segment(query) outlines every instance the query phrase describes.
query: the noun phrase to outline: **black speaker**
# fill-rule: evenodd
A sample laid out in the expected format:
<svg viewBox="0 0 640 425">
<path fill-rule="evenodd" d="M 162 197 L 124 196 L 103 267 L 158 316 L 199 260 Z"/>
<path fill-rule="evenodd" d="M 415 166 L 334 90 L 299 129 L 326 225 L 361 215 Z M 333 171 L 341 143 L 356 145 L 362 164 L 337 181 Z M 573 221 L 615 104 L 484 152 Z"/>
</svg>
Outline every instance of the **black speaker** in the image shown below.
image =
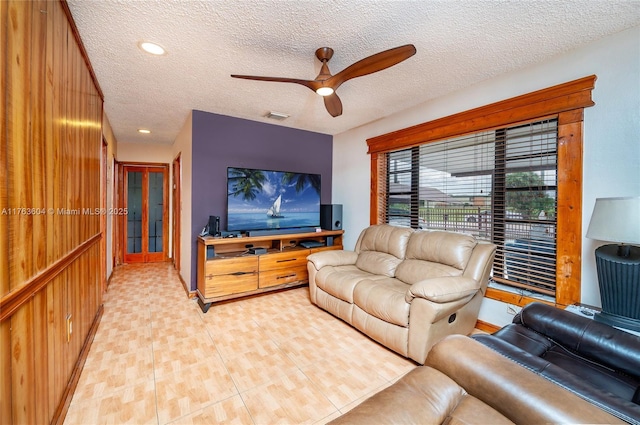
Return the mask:
<svg viewBox="0 0 640 425">
<path fill-rule="evenodd" d="M 322 204 L 320 211 L 320 224 L 322 229 L 327 230 L 342 230 L 342 210 L 343 212 L 342 204 Z"/>
<path fill-rule="evenodd" d="M 219 236 L 221 235 L 220 228 L 220 217 L 218 216 L 209 216 L 208 229 L 209 227 L 209 235 L 212 236 Z"/>
</svg>

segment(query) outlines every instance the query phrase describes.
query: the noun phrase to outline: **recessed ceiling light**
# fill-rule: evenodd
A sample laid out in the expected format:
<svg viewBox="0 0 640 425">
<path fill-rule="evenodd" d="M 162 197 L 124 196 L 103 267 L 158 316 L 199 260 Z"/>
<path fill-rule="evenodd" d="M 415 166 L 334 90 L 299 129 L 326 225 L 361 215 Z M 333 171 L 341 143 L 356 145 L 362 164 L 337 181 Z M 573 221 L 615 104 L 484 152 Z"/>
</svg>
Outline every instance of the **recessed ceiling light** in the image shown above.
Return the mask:
<svg viewBox="0 0 640 425">
<path fill-rule="evenodd" d="M 151 132 L 150 130 L 146 129 L 139 129 L 137 130 L 139 133 L 146 134 L 150 134 Z"/>
<path fill-rule="evenodd" d="M 157 44 L 149 42 L 139 42 L 139 47 L 146 52 L 155 55 L 163 55 L 167 52 L 166 51 L 163 47 Z"/>
</svg>

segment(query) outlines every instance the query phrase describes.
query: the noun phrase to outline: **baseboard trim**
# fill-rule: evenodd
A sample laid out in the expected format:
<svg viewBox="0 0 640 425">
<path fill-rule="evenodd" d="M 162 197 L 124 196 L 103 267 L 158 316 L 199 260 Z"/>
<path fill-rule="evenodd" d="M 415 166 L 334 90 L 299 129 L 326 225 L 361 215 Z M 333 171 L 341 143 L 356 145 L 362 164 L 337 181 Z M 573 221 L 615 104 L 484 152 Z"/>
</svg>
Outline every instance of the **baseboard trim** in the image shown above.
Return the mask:
<svg viewBox="0 0 640 425">
<path fill-rule="evenodd" d="M 485 332 L 492 333 L 497 332 L 500 328 L 500 327 L 487 322 L 485 322 L 481 320 L 477 320 L 475 327 L 475 328 Z"/>
<path fill-rule="evenodd" d="M 178 271 L 176 269 L 178 277 L 188 298 L 191 299 L 195 298 L 197 295 L 196 291 L 191 291 L 182 277 Z M 174 263 L 174 267 L 175 269 L 175 265 Z"/>
<path fill-rule="evenodd" d="M 56 425 L 61 425 L 63 424 L 78 383 L 92 344 L 104 311 L 104 305 L 101 304 L 91 326 L 73 370 L 64 392 L 61 400 L 52 418 L 51 424 Z"/>
<path fill-rule="evenodd" d="M 111 283 L 114 273 L 113 274 L 113 269 L 112 269 L 110 274 L 107 279 L 107 282 L 106 287 L 108 291 L 109 286 Z"/>
</svg>

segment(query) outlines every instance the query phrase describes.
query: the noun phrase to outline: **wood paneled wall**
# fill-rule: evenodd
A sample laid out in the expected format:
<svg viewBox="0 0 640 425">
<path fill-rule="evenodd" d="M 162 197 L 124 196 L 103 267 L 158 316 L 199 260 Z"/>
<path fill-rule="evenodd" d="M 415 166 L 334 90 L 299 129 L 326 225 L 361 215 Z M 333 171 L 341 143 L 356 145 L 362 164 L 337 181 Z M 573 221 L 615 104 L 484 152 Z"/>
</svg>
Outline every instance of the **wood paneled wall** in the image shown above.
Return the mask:
<svg viewBox="0 0 640 425">
<path fill-rule="evenodd" d="M 65 2 L 38 0 L 31 1 L 2 0 L 0 6 L 1 103 L 0 199 L 0 424 L 42 424 L 59 421 L 68 399 L 68 387 L 83 349 L 102 309 L 101 265 L 104 254 L 101 250 L 101 194 L 100 161 L 102 138 L 102 96 L 72 22 Z"/>
</svg>

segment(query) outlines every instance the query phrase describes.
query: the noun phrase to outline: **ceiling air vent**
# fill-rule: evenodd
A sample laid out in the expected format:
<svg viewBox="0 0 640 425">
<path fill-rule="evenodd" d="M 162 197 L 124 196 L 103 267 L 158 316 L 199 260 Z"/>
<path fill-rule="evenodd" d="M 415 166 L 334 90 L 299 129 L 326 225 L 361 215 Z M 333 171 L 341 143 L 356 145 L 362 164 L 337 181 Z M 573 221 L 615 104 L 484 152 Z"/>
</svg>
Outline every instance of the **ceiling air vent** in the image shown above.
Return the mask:
<svg viewBox="0 0 640 425">
<path fill-rule="evenodd" d="M 270 111 L 272 112 L 266 113 L 268 114 L 264 117 L 281 121 L 286 119 L 290 116 L 289 115 L 284 113 L 276 112 Z"/>
</svg>

